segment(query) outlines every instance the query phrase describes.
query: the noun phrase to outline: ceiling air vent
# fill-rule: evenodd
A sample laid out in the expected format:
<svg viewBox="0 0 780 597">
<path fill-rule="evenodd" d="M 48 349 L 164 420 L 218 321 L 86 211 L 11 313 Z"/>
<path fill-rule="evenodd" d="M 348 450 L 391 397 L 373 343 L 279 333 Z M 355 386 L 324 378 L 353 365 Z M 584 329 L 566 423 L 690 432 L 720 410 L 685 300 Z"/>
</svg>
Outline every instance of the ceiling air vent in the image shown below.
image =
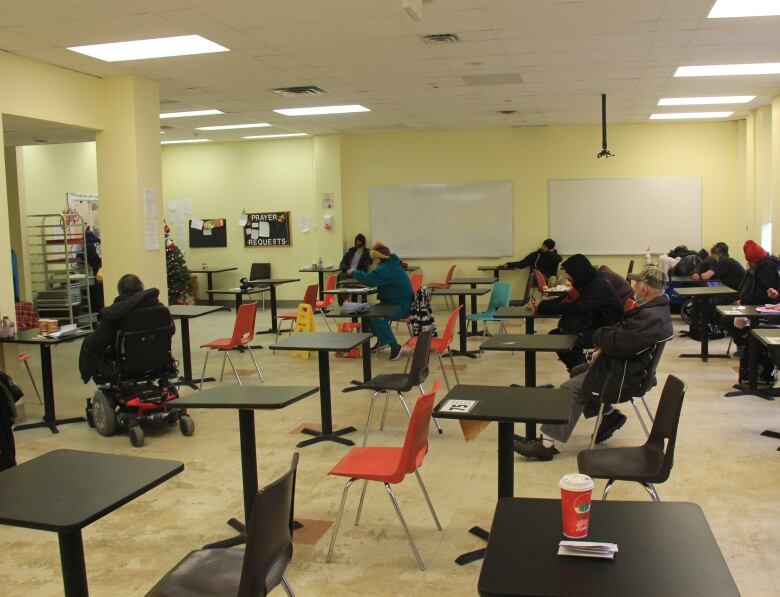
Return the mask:
<svg viewBox="0 0 780 597">
<path fill-rule="evenodd" d="M 328 93 L 328 92 L 317 86 L 311 85 L 306 86 L 298 86 L 278 88 L 271 90 L 275 93 L 284 97 L 290 98 L 290 97 L 313 96 L 324 95 Z"/>
<path fill-rule="evenodd" d="M 432 34 L 423 36 L 422 38 L 425 43 L 429 45 L 438 45 L 455 44 L 460 42 L 459 38 L 457 34 L 451 33 L 444 33 L 440 34 Z"/>
</svg>

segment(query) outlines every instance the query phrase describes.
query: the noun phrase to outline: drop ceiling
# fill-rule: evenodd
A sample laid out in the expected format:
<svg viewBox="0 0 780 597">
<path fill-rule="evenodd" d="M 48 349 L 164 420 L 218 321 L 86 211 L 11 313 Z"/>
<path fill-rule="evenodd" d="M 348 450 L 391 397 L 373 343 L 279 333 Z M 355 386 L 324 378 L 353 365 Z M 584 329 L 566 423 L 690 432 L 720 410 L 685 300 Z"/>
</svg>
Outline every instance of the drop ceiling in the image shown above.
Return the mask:
<svg viewBox="0 0 780 597">
<path fill-rule="evenodd" d="M 780 17 L 705 19 L 714 0 L 423 0 L 423 18 L 416 22 L 402 9 L 401 0 L 3 0 L 0 4 L 0 50 L 100 77 L 130 73 L 160 81 L 161 112 L 216 108 L 227 114 L 165 121 L 165 140 L 193 138 L 195 126 L 257 122 L 272 123 L 260 133 L 304 132 L 313 133 L 588 124 L 600 121 L 600 93 L 607 93 L 610 123 L 646 122 L 661 97 L 728 95 L 757 95 L 752 103 L 735 107 L 734 119 L 759 105 L 767 105 L 780 90 L 780 75 L 676 79 L 672 75 L 679 65 L 780 61 Z M 70 46 L 197 33 L 232 50 L 226 53 L 108 64 L 67 50 Z M 370 107 L 370 113 L 292 118 L 271 112 L 275 108 L 355 103 Z M 288 99 L 271 92 L 278 87 L 316 85 L 327 91 L 327 95 Z M 456 33 L 458 43 L 431 45 L 422 41 L 424 35 Z M 238 139 L 245 131 L 198 132 L 215 140 Z"/>
</svg>

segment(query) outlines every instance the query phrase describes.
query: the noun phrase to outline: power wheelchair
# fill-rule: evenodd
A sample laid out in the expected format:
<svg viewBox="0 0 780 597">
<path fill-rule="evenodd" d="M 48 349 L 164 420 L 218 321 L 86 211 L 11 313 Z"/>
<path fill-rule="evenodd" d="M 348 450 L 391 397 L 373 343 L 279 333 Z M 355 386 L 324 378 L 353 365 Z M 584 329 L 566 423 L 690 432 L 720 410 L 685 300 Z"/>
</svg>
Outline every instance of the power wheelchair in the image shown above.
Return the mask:
<svg viewBox="0 0 780 597">
<path fill-rule="evenodd" d="M 178 373 L 176 364 L 171 352 L 171 344 L 174 331 L 170 313 L 165 305 L 156 305 L 131 312 L 121 322 L 116 338 L 113 354 L 113 375 L 94 378 L 99 387 L 92 397 L 87 399 L 86 416 L 88 424 L 104 436 L 110 436 L 114 434 L 118 426 L 127 427 L 131 444 L 136 447 L 143 446 L 145 437 L 143 426 L 161 426 L 178 422 L 181 433 L 186 436 L 193 435 L 195 428 L 194 422 L 185 409 L 170 405 L 178 396 L 178 389 L 174 382 Z"/>
</svg>

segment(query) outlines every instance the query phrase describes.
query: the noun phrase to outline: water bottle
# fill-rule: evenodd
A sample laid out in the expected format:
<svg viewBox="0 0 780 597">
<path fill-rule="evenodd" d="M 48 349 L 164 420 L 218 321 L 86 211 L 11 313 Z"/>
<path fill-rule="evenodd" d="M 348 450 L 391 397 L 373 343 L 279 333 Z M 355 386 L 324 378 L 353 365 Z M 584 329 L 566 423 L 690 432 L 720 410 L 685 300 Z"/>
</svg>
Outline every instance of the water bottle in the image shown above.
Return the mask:
<svg viewBox="0 0 780 597">
<path fill-rule="evenodd" d="M 317 260 L 317 268 L 318 270 L 322 270 L 323 264 L 322 259 L 320 256 Z"/>
</svg>

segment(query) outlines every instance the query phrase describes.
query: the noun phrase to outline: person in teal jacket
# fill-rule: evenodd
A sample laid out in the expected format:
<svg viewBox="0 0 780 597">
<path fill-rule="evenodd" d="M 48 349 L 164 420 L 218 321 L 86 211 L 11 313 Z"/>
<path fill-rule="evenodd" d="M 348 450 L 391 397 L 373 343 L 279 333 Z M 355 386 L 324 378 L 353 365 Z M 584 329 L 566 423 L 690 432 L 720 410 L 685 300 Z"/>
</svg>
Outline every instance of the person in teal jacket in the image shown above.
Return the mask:
<svg viewBox="0 0 780 597">
<path fill-rule="evenodd" d="M 380 302 L 385 304 L 398 305 L 400 309 L 391 320 L 403 319 L 409 316 L 413 296 L 413 292 L 410 281 L 397 255 L 393 254 L 388 247 L 380 242 L 376 242 L 371 249 L 369 254 L 376 266 L 372 271 L 366 272 L 356 269 L 350 269 L 347 273 L 358 281 L 369 286 L 374 286 L 378 288 L 377 296 Z M 397 342 L 390 326 L 391 318 L 371 318 L 370 322 L 373 333 L 377 336 L 378 346 L 389 345 L 391 349 L 390 359 L 395 360 L 400 356 L 401 347 Z"/>
</svg>

